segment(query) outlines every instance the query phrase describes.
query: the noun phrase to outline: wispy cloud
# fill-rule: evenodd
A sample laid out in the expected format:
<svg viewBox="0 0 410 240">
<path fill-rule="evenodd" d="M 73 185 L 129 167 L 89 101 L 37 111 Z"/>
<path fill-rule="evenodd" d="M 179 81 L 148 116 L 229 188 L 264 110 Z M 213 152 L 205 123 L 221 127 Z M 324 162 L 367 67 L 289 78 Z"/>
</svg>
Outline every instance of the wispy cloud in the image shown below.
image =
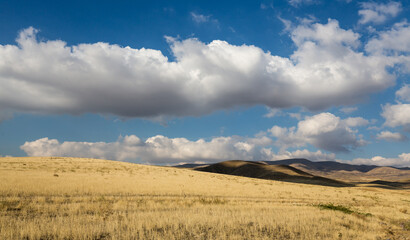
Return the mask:
<svg viewBox="0 0 410 240">
<path fill-rule="evenodd" d="M 216 18 L 215 20 L 211 15 L 206 15 L 200 14 L 193 12 L 190 13 L 192 19 L 195 23 L 200 24 L 210 22 L 215 24 L 219 24 L 219 22 Z"/>
<path fill-rule="evenodd" d="M 318 0 L 288 0 L 288 3 L 294 7 L 298 7 L 302 5 L 304 5 L 315 4 L 319 2 Z"/>
<path fill-rule="evenodd" d="M 340 111 L 346 114 L 349 114 L 354 112 L 358 110 L 358 107 L 344 107 L 340 109 Z"/>
</svg>

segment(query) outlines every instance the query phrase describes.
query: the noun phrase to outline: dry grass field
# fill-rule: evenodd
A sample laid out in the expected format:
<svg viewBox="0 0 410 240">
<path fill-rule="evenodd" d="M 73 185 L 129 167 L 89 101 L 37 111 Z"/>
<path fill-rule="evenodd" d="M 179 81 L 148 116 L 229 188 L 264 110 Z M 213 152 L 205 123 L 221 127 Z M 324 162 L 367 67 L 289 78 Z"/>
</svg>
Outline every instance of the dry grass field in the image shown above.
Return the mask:
<svg viewBox="0 0 410 240">
<path fill-rule="evenodd" d="M 408 189 L 396 190 L 366 187 L 333 187 L 248 178 L 166 167 L 150 166 L 103 160 L 71 158 L 46 157 L 42 158 L 0 158 L 0 239 L 410 239 L 410 193 Z"/>
</svg>

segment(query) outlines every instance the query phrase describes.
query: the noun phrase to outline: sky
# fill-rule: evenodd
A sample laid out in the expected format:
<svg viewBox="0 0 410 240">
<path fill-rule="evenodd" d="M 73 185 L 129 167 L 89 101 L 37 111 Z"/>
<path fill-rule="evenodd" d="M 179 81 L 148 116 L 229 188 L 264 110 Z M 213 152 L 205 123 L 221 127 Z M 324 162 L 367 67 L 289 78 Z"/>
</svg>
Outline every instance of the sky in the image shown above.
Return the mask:
<svg viewBox="0 0 410 240">
<path fill-rule="evenodd" d="M 249 160 L 277 160 L 291 158 L 306 158 L 313 161 L 329 161 L 386 166 L 410 167 L 410 1 L 305 0 L 219 1 L 46 1 L 0 0 L 0 156 L 58 156 L 100 158 L 147 164 L 170 165 L 184 163 L 208 163 L 234 159 Z"/>
</svg>

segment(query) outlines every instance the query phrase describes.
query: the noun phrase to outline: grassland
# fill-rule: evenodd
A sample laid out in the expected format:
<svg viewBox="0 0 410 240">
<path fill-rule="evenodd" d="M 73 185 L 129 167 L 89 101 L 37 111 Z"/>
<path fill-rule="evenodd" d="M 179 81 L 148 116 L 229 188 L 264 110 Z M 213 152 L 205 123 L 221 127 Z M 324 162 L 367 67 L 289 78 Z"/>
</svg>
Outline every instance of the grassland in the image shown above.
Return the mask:
<svg viewBox="0 0 410 240">
<path fill-rule="evenodd" d="M 166 167 L 150 166 L 102 160 L 52 157 L 54 158 L 0 158 L 0 239 L 410 239 L 410 191 L 363 187 L 331 187 L 248 178 Z"/>
</svg>

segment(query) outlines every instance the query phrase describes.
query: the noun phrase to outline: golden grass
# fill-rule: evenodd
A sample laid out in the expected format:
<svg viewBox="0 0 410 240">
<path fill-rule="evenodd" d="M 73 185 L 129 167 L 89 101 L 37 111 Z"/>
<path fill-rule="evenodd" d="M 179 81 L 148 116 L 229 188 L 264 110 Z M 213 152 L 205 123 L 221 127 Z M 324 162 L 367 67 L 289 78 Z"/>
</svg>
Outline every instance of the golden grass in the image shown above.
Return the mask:
<svg viewBox="0 0 410 240">
<path fill-rule="evenodd" d="M 0 158 L 0 239 L 388 239 L 410 239 L 409 231 L 410 191 L 359 187 L 339 188 L 256 179 L 165 167 L 149 166 L 104 160 L 69 158 L 49 158 Z M 318 207 L 327 204 L 345 207 L 352 210 L 350 214 L 345 212 Z"/>
</svg>

